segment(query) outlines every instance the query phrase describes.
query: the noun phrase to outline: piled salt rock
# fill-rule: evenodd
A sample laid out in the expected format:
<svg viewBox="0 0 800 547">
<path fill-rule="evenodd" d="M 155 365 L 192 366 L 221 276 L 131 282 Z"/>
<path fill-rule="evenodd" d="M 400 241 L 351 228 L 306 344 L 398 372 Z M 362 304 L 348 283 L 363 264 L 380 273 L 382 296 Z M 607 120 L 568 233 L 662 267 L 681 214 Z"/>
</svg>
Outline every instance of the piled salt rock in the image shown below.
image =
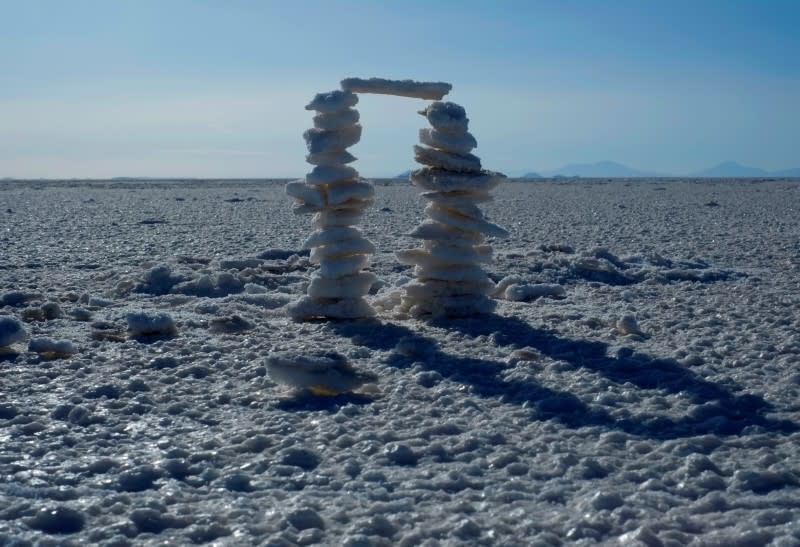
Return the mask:
<svg viewBox="0 0 800 547">
<path fill-rule="evenodd" d="M 356 170 L 348 164 L 357 159 L 345 149 L 359 142 L 362 128 L 358 123 L 360 113 L 354 108 L 359 98 L 351 91 L 334 91 L 316 95 L 305 109 L 315 111 L 314 127 L 305 132 L 304 136 L 309 153 L 306 160 L 315 167 L 302 180 L 291 182 L 286 187 L 287 194 L 296 199 L 295 214 L 313 214 L 313 224 L 316 230 L 305 243 L 304 248 L 311 248 L 310 260 L 320 266 L 308 288 L 306 296 L 288 306 L 287 311 L 294 319 L 333 318 L 356 318 L 374 315 L 374 311 L 364 298 L 377 278 L 371 273 L 362 270 L 369 264 L 368 255 L 375 252 L 375 248 L 354 226 L 358 224 L 365 209 L 373 202 L 374 188 L 369 182 L 361 178 Z"/>
<path fill-rule="evenodd" d="M 492 247 L 485 243 L 486 236 L 507 237 L 507 231 L 485 218 L 478 205 L 493 199 L 489 192 L 506 177 L 502 174 L 483 170 L 479 158 L 471 153 L 478 143 L 468 130 L 469 121 L 463 107 L 454 103 L 436 101 L 420 112 L 432 126 L 420 130 L 419 137 L 423 146 L 414 146 L 415 160 L 426 166 L 411 173 L 411 182 L 425 192 L 421 195 L 430 202 L 424 211 L 429 218 L 408 235 L 424 240 L 422 248 L 396 252 L 399 261 L 414 266 L 417 280 L 406 285 L 400 309 L 416 316 L 426 315 L 456 317 L 493 312 L 496 303 L 490 296 L 496 287 L 481 266 L 492 259 Z"/>
</svg>

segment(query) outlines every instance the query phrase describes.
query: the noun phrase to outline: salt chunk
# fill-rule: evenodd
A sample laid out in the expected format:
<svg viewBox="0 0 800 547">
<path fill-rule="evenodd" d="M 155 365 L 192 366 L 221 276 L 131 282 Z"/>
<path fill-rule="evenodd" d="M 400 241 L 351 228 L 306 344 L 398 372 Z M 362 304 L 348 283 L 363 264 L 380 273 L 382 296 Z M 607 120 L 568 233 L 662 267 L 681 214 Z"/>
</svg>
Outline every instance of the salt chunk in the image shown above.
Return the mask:
<svg viewBox="0 0 800 547">
<path fill-rule="evenodd" d="M 306 183 L 314 185 L 322 185 L 340 181 L 353 180 L 358 177 L 358 172 L 352 167 L 343 165 L 335 166 L 327 166 L 317 165 L 311 172 L 306 175 Z"/>
<path fill-rule="evenodd" d="M 430 220 L 424 221 L 408 234 L 411 237 L 429 240 L 439 240 L 446 243 L 448 242 L 458 244 L 462 243 L 471 244 L 477 244 L 483 242 L 483 237 L 480 233 L 474 232 L 468 232 L 450 227 L 438 222 Z"/>
<path fill-rule="evenodd" d="M 330 204 L 341 204 L 353 199 L 362 200 L 367 200 L 372 198 L 375 192 L 373 185 L 367 182 L 346 182 L 342 183 L 333 183 L 328 185 L 327 192 L 327 202 Z"/>
<path fill-rule="evenodd" d="M 322 318 L 349 319 L 375 316 L 375 310 L 359 295 L 358 297 L 348 298 L 320 299 L 312 297 L 304 297 L 299 300 L 288 305 L 286 309 L 290 317 L 299 320 Z"/>
<path fill-rule="evenodd" d="M 365 239 L 352 239 L 348 240 L 338 241 L 328 245 L 318 246 L 313 249 L 310 255 L 309 260 L 314 263 L 318 263 L 324 259 L 363 254 L 373 254 L 375 251 L 375 247 L 372 243 Z"/>
<path fill-rule="evenodd" d="M 312 101 L 304 108 L 307 110 L 315 110 L 324 113 L 333 113 L 342 111 L 354 106 L 358 103 L 358 96 L 348 91 L 335 90 L 334 91 L 316 94 Z"/>
<path fill-rule="evenodd" d="M 78 351 L 74 343 L 68 340 L 56 340 L 46 337 L 38 337 L 30 340 L 29 345 L 29 351 L 50 357 L 65 357 L 73 355 Z"/>
<path fill-rule="evenodd" d="M 24 342 L 27 336 L 24 326 L 19 320 L 11 316 L 0 316 L 0 347 L 6 347 L 16 343 L 20 343 Z"/>
<path fill-rule="evenodd" d="M 354 109 L 348 109 L 330 113 L 322 113 L 318 114 L 313 117 L 313 122 L 316 128 L 327 130 L 339 130 L 354 125 L 359 121 L 360 115 L 358 111 Z"/>
<path fill-rule="evenodd" d="M 438 168 L 426 167 L 413 171 L 410 176 L 412 184 L 425 190 L 440 192 L 462 191 L 467 192 L 487 192 L 502 182 L 506 177 L 500 173 L 485 170 L 469 173 L 456 172 Z"/>
<path fill-rule="evenodd" d="M 126 318 L 128 326 L 128 334 L 133 338 L 151 336 L 171 336 L 177 333 L 177 331 L 174 320 L 170 315 L 162 312 L 157 313 L 137 312 L 127 314 Z"/>
<path fill-rule="evenodd" d="M 377 277 L 371 272 L 361 272 L 354 275 L 333 279 L 313 278 L 308 288 L 308 295 L 312 297 L 323 298 L 353 298 L 363 296 L 367 294 L 372 284 L 377 281 Z"/>
<path fill-rule="evenodd" d="M 443 82 L 419 82 L 411 80 L 392 80 L 380 78 L 361 79 L 351 77 L 341 81 L 342 89 L 355 93 L 382 94 L 430 100 L 439 100 L 449 93 L 452 88 L 451 84 Z"/>
<path fill-rule="evenodd" d="M 335 352 L 317 351 L 312 351 L 304 354 L 275 352 L 269 355 L 267 361 L 267 370 L 274 381 L 297 388 L 306 389 L 320 395 L 334 395 L 353 391 L 367 383 L 377 381 L 377 376 L 372 373 L 357 370 L 351 365 L 345 356 Z"/>
<path fill-rule="evenodd" d="M 314 165 L 337 165 L 350 163 L 357 160 L 357 158 L 345 150 L 328 152 L 307 154 L 306 159 L 307 162 Z"/>
<path fill-rule="evenodd" d="M 476 265 L 452 265 L 454 266 L 428 267 L 416 266 L 414 271 L 416 276 L 420 281 L 429 280 L 437 280 L 461 282 L 486 282 L 488 277 L 482 268 Z"/>
<path fill-rule="evenodd" d="M 430 124 L 436 129 L 440 131 L 456 133 L 463 133 L 467 131 L 469 122 L 464 108 L 456 103 L 435 101 L 418 113 L 427 118 Z"/>
<path fill-rule="evenodd" d="M 297 199 L 306 204 L 320 206 L 324 204 L 324 195 L 319 187 L 308 185 L 302 180 L 288 183 L 285 187 L 285 191 L 288 195 Z"/>
<path fill-rule="evenodd" d="M 451 133 L 439 131 L 433 128 L 423 128 L 419 130 L 419 139 L 421 143 L 448 152 L 461 155 L 469 154 L 473 149 L 477 147 L 477 142 L 473 135 L 467 132 L 461 133 Z"/>
<path fill-rule="evenodd" d="M 341 130 L 333 131 L 323 130 L 315 128 L 309 129 L 303 134 L 308 150 L 312 154 L 338 153 L 360 141 L 362 129 L 358 124 Z"/>
<path fill-rule="evenodd" d="M 329 245 L 344 241 L 358 239 L 364 239 L 361 231 L 356 228 L 347 226 L 345 227 L 330 227 L 323 230 L 319 230 L 311 234 L 307 240 L 303 243 L 303 249 L 308 249 L 323 245 Z"/>
<path fill-rule="evenodd" d="M 320 262 L 320 274 L 322 278 L 329 279 L 337 279 L 356 274 L 369 264 L 369 258 L 365 255 L 352 255 L 354 256 L 332 257 L 328 257 Z"/>
<path fill-rule="evenodd" d="M 466 172 L 477 173 L 481 171 L 481 163 L 479 158 L 472 154 L 455 154 L 436 149 L 414 145 L 414 159 L 419 163 L 432 167 L 455 172 Z"/>
<path fill-rule="evenodd" d="M 430 219 L 455 228 L 470 232 L 477 232 L 496 237 L 505 238 L 509 236 L 508 232 L 503 228 L 498 225 L 486 220 L 464 216 L 433 204 L 429 204 L 425 209 L 425 212 Z"/>
</svg>

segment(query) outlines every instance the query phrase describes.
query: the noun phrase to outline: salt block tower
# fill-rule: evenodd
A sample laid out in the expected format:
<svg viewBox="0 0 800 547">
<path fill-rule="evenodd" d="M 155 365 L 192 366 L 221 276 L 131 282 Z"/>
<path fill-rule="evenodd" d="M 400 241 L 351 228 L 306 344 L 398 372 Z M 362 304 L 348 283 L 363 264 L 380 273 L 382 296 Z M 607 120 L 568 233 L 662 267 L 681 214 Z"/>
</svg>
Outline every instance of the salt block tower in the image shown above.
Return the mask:
<svg viewBox="0 0 800 547">
<path fill-rule="evenodd" d="M 286 193 L 296 199 L 295 214 L 313 214 L 312 224 L 316 229 L 306 241 L 303 248 L 311 248 L 310 261 L 319 264 L 319 269 L 309 284 L 306 296 L 288 306 L 288 312 L 291 317 L 301 320 L 321 318 L 356 318 L 373 316 L 375 312 L 364 298 L 377 278 L 370 272 L 362 271 L 369 263 L 368 255 L 374 253 L 375 248 L 356 227 L 364 211 L 373 201 L 374 189 L 371 183 L 359 177 L 357 170 L 347 165 L 357 159 L 345 149 L 360 141 L 362 127 L 358 124 L 359 112 L 354 108 L 359 98 L 352 92 L 338 90 L 317 95 L 305 108 L 316 112 L 313 119 L 314 127 L 303 133 L 309 153 L 306 160 L 315 167 L 302 180 L 291 182 L 286 187 Z"/>
<path fill-rule="evenodd" d="M 482 169 L 480 159 L 471 153 L 478 143 L 468 129 L 469 120 L 463 107 L 454 103 L 436 101 L 420 112 L 432 126 L 420 130 L 419 136 L 422 146 L 414 146 L 415 160 L 426 166 L 411 173 L 411 183 L 424 191 L 422 195 L 429 203 L 424 210 L 428 219 L 408 235 L 424 240 L 422 248 L 396 252 L 399 262 L 415 266 L 416 281 L 406 284 L 400 309 L 415 316 L 460 317 L 493 312 L 497 303 L 489 296 L 494 291 L 494 284 L 480 265 L 492 261 L 492 247 L 485 243 L 485 236 L 508 237 L 507 231 L 486 219 L 477 204 L 492 200 L 490 191 L 504 179 L 504 175 Z"/>
</svg>

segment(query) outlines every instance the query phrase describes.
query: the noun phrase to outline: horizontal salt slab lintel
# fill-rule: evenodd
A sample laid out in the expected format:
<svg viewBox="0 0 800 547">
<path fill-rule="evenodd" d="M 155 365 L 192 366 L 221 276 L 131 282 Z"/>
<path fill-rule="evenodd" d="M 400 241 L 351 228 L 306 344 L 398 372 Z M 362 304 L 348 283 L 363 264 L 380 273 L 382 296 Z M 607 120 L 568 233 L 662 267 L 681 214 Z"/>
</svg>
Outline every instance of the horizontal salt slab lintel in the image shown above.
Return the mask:
<svg viewBox="0 0 800 547">
<path fill-rule="evenodd" d="M 359 78 L 347 78 L 341 81 L 341 86 L 343 90 L 355 93 L 383 94 L 430 100 L 440 100 L 451 91 L 453 85 L 443 82 L 419 82 L 411 80 L 391 80 L 380 78 L 363 79 Z"/>
</svg>

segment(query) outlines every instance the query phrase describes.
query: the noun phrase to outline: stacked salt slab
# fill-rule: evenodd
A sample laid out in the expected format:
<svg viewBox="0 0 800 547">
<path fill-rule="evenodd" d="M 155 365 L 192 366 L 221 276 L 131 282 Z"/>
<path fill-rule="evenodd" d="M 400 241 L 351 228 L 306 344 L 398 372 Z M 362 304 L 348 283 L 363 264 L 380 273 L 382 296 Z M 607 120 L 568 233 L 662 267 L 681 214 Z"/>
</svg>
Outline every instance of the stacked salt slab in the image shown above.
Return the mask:
<svg viewBox="0 0 800 547">
<path fill-rule="evenodd" d="M 507 231 L 485 218 L 478 205 L 493 199 L 489 192 L 505 178 L 502 174 L 483 170 L 479 158 L 470 153 L 478 144 L 468 130 L 468 120 L 464 108 L 454 103 L 436 101 L 420 112 L 433 127 L 420 129 L 419 138 L 423 146 L 414 146 L 415 161 L 427 166 L 411 173 L 411 182 L 424 191 L 422 195 L 429 203 L 424 210 L 428 218 L 409 235 L 423 240 L 423 248 L 396 252 L 401 263 L 414 265 L 417 280 L 406 285 L 401 309 L 416 316 L 460 317 L 493 312 L 496 303 L 490 296 L 494 289 L 494 284 L 480 265 L 492 261 L 492 247 L 484 242 L 487 236 L 507 237 Z"/>
<path fill-rule="evenodd" d="M 288 313 L 295 319 L 334 318 L 355 318 L 373 316 L 374 311 L 364 298 L 376 280 L 376 275 L 362 270 L 369 264 L 368 255 L 374 253 L 375 248 L 355 226 L 359 222 L 364 211 L 373 202 L 374 188 L 370 183 L 360 178 L 356 169 L 347 165 L 357 159 L 345 149 L 359 142 L 362 129 L 358 123 L 360 114 L 354 108 L 359 98 L 351 91 L 334 91 L 316 95 L 306 109 L 315 111 L 314 126 L 303 134 L 308 148 L 307 162 L 315 166 L 303 180 L 291 182 L 286 187 L 286 193 L 296 199 L 295 214 L 313 214 L 313 225 L 316 229 L 306 241 L 304 247 L 311 249 L 310 260 L 319 264 L 319 269 L 309 284 L 306 296 L 288 306 Z"/>
</svg>

